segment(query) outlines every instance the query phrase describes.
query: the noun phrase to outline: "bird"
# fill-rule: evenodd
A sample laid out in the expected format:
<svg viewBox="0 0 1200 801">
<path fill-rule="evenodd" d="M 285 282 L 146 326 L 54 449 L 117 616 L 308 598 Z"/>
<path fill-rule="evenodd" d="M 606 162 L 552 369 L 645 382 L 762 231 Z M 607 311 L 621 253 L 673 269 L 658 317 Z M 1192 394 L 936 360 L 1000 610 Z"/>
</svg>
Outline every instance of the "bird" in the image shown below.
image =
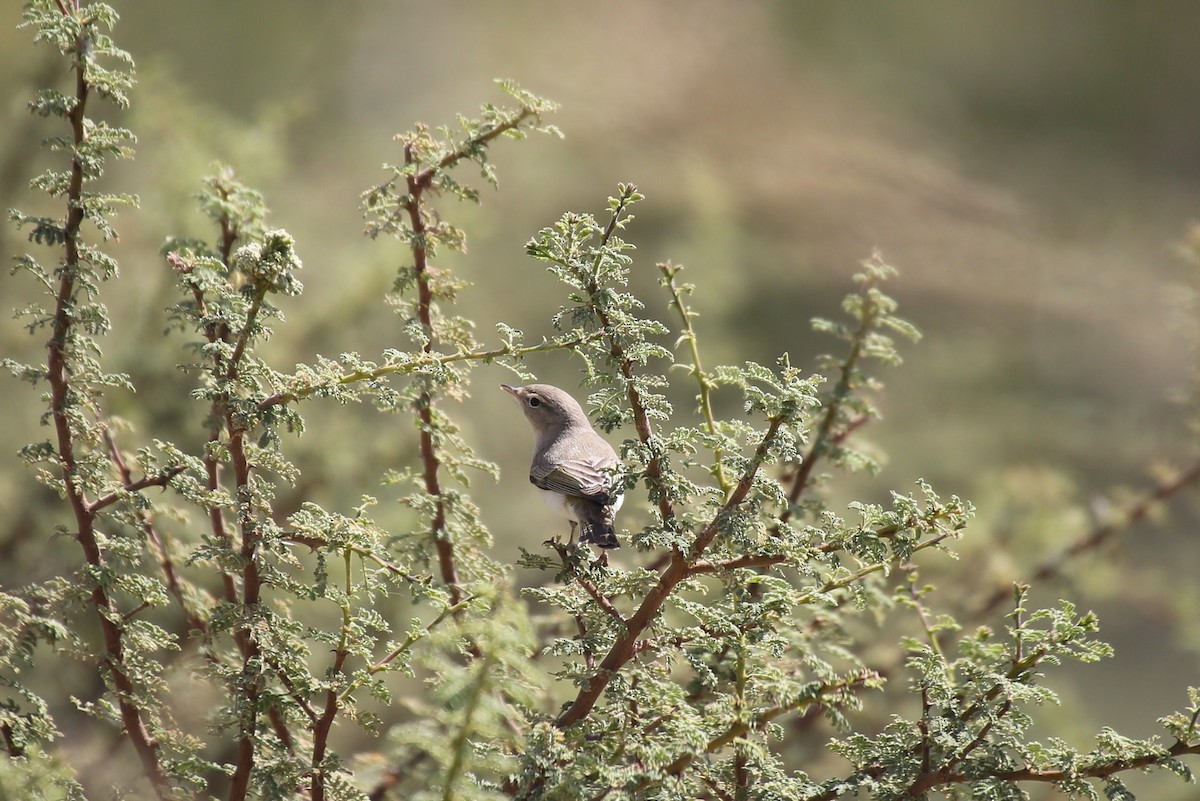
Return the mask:
<svg viewBox="0 0 1200 801">
<path fill-rule="evenodd" d="M 578 524 L 581 544 L 593 544 L 605 550 L 621 547 L 614 526 L 615 515 L 625 498 L 616 487 L 615 469 L 620 462 L 612 446 L 595 431 L 581 406 L 569 393 L 555 386 L 536 383 L 518 387 L 501 384 L 502 388 L 517 400 L 534 430 L 535 442 L 529 477 L 551 509 L 571 522 L 571 542 Z"/>
</svg>

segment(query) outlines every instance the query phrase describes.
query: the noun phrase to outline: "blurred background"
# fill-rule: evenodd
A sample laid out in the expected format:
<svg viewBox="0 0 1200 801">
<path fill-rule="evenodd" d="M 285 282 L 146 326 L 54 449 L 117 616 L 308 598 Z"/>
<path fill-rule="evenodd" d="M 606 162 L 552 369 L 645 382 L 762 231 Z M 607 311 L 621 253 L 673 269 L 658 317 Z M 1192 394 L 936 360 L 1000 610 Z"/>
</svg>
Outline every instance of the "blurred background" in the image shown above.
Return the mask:
<svg viewBox="0 0 1200 801">
<path fill-rule="evenodd" d="M 176 300 L 159 248 L 169 234 L 211 235 L 196 210 L 195 193 L 218 159 L 267 196 L 273 224 L 294 234 L 304 263 L 305 294 L 284 304 L 288 318 L 266 350 L 281 370 L 319 354 L 357 351 L 368 358 L 406 344 L 383 298 L 406 255 L 394 242 L 364 239 L 357 198 L 401 155 L 391 136 L 421 121 L 439 125 L 503 97 L 490 81 L 504 76 L 560 103 L 561 141 L 544 136 L 493 148 L 501 190 L 485 189 L 480 208 L 442 201 L 441 214 L 467 231 L 469 251 L 440 261 L 474 283 L 460 303 L 487 343 L 500 319 L 539 337 L 561 301 L 555 281 L 523 254 L 529 236 L 567 209 L 600 213 L 618 181 L 635 181 L 647 196 L 626 236 L 639 247 L 634 282 L 660 320 L 674 322 L 655 290 L 658 260 L 685 264 L 706 362 L 769 361 L 784 350 L 800 365 L 838 345 L 809 331 L 811 316 L 836 317 L 857 263 L 877 248 L 902 274 L 889 290 L 925 339 L 902 347 L 906 364 L 882 372 L 884 418 L 864 435 L 888 460 L 882 473 L 837 483 L 837 496 L 882 501 L 920 478 L 977 502 L 981 518 L 962 545 L 963 561 L 934 572 L 943 609 L 1020 577 L 1197 456 L 1189 420 L 1196 322 L 1185 244 L 1200 210 L 1200 5 L 990 0 L 972 3 L 662 2 L 559 3 L 159 2 L 114 0 L 122 20 L 113 36 L 138 63 L 130 113 L 105 116 L 137 132 L 137 159 L 111 166 L 109 188 L 138 192 L 142 207 L 119 217 L 121 278 L 107 297 L 116 330 L 107 340 L 106 367 L 131 373 L 140 394 L 111 396 L 111 410 L 135 423 L 127 448 L 157 436 L 194 448 L 203 438 L 199 409 L 180 403 L 179 336 L 165 336 L 162 309 Z M 1084 746 L 1102 722 L 1134 736 L 1155 734 L 1157 717 L 1183 706 L 1187 683 L 1199 684 L 1200 541 L 1187 492 L 1039 590 L 1038 601 L 1066 596 L 1098 611 L 1117 658 L 1051 678 L 1065 700 L 1055 733 Z M 413 456 L 413 430 L 407 420 L 318 402 L 305 406 L 310 432 L 290 447 L 310 498 L 345 511 L 364 493 L 380 496 L 379 521 L 399 527 L 405 518 L 379 476 Z M 512 374 L 487 366 L 476 373 L 473 396 L 450 410 L 483 456 L 502 466 L 500 483 L 480 476 L 478 497 L 503 562 L 545 539 L 554 522 L 524 481 L 531 436 L 499 384 Z M 0 586 L 14 586 L 54 570 L 46 540 L 61 511 L 14 455 L 19 446 L 41 437 L 33 389 L 6 378 L 0 437 Z M 7 2 L 0 30 L 0 202 L 32 212 L 44 206 L 24 185 L 49 162 L 36 143 L 57 130 L 23 110 L 34 86 L 65 83 L 68 75 L 20 30 L 17 2 Z M 45 344 L 11 319 L 0 327 L 2 355 L 38 360 Z M 529 362 L 540 378 L 576 388 L 580 366 L 557 354 Z M 20 308 L 34 296 L 29 281 L 0 282 L 4 308 Z M 1134 777 L 1130 784 L 1165 799 L 1191 797 L 1177 783 Z M 25 248 L 23 236 L 6 227 L 0 237 L 5 254 Z M 680 414 L 690 411 L 691 386 L 680 380 Z"/>
</svg>

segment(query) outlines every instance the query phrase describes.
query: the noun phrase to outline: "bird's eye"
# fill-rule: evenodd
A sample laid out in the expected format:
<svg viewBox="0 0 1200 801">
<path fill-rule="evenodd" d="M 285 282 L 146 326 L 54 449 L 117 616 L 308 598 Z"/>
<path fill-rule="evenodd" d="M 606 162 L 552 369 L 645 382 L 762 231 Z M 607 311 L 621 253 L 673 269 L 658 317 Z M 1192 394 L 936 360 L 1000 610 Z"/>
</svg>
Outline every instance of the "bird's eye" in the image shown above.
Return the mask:
<svg viewBox="0 0 1200 801">
<path fill-rule="evenodd" d="M 531 407 L 537 407 L 541 405 L 541 400 L 537 396 L 533 396 L 529 398 L 528 402 Z"/>
</svg>

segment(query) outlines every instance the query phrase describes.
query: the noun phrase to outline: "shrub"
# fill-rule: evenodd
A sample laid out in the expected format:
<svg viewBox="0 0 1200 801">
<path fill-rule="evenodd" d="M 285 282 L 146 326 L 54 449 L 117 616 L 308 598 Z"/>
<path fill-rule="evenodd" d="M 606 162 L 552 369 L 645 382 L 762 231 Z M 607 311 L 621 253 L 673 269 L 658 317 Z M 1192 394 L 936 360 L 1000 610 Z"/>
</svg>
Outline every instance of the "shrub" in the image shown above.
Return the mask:
<svg viewBox="0 0 1200 801">
<path fill-rule="evenodd" d="M 74 92 L 40 91 L 30 108 L 63 124 L 46 145 L 63 163 L 32 181 L 60 207 L 55 214 L 11 213 L 37 249 L 15 264 L 42 287 L 47 304 L 22 310 L 30 334 L 47 337 L 46 363 L 4 362 L 14 376 L 44 389 L 46 437 L 21 453 L 63 505 L 62 533 L 79 544 L 76 569 L 0 593 L 3 788 L 10 797 L 87 798 L 112 788 L 141 797 L 314 798 L 794 799 L 963 797 L 1015 800 L 1033 783 L 1051 783 L 1071 798 L 1128 797 L 1121 775 L 1157 766 L 1191 777 L 1181 758 L 1200 753 L 1200 691 L 1191 690 L 1187 709 L 1162 719 L 1168 739 L 1133 740 L 1104 728 L 1089 751 L 1029 735 L 1039 708 L 1055 700 L 1043 673 L 1066 660 L 1090 662 L 1108 655 L 1093 616 L 1068 603 L 1032 609 L 1022 584 L 955 618 L 934 612 L 917 569 L 969 533 L 972 505 L 922 484 L 881 504 L 830 505 L 826 485 L 840 473 L 876 467 L 856 436 L 876 416 L 877 368 L 900 362 L 894 337 L 917 338 L 883 288 L 894 272 L 877 254 L 864 262 L 838 322 L 816 322 L 841 348 L 810 373 L 788 361 L 705 367 L 680 266 L 657 265 L 675 326 L 650 319 L 629 286 L 633 247 L 623 237 L 641 193 L 621 184 L 601 217 L 571 211 L 532 236 L 527 254 L 563 287 L 552 337 L 535 342 L 501 320 L 490 344 L 453 305 L 464 284 L 434 261 L 465 242 L 434 201 L 479 198 L 459 176 L 472 164 L 494 185 L 489 149 L 501 139 L 557 131 L 544 121 L 554 105 L 506 82 L 509 107 L 487 106 L 453 130 L 419 126 L 399 137 L 401 158 L 362 198 L 369 237 L 395 239 L 410 255 L 391 296 L 409 344 L 368 359 L 352 352 L 279 371 L 260 348 L 282 320 L 277 299 L 302 293 L 300 247 L 286 231 L 266 227 L 264 199 L 224 169 L 205 182 L 199 207 L 212 223 L 211 240 L 169 238 L 161 261 L 177 280 L 178 298 L 165 315 L 187 358 L 175 388 L 208 436 L 198 449 L 130 431 L 107 408 L 110 397 L 134 390 L 128 376 L 106 371 L 99 344 L 112 328 L 103 300 L 118 266 L 102 247 L 114 236 L 113 211 L 137 199 L 94 190 L 110 160 L 131 157 L 132 133 L 91 116 L 98 101 L 125 108 L 133 63 L 109 38 L 117 14 L 104 4 L 41 0 L 27 5 L 24 24 L 71 64 Z M 469 493 L 470 476 L 497 472 L 474 452 L 447 411 L 481 364 L 498 363 L 527 379 L 526 356 L 550 351 L 580 360 L 592 416 L 605 432 L 621 432 L 624 492 L 647 507 L 645 526 L 629 533 L 635 553 L 612 563 L 560 538 L 525 550 L 520 565 L 543 579 L 519 591 L 513 567 L 489 554 L 490 533 Z M 411 528 L 387 531 L 371 519 L 372 497 L 341 513 L 308 501 L 282 516 L 276 496 L 301 478 L 286 449 L 305 424 L 300 411 L 316 401 L 371 402 L 381 413 L 412 420 L 418 442 L 413 462 L 389 473 L 412 512 Z M 92 742 L 112 737 L 112 763 L 82 771 L 59 740 L 59 719 L 82 713 L 94 722 L 73 724 Z M 819 778 L 804 769 L 812 754 L 793 744 L 820 715 L 840 731 L 827 748 L 845 761 L 840 772 Z M 910 686 L 917 713 L 898 705 L 881 731 L 862 726 L 850 713 L 896 701 L 873 691 L 890 679 Z M 898 607 L 924 634 L 890 646 L 855 621 Z M 80 687 L 42 696 L 38 673 L 74 663 Z M 696 410 L 674 408 L 666 390 L 681 381 L 695 386 Z M 741 414 L 717 416 L 713 394 L 739 394 Z M 1195 478 L 1184 474 L 1150 494 L 1159 500 Z M 977 625 L 1001 611 L 1000 626 Z"/>
</svg>

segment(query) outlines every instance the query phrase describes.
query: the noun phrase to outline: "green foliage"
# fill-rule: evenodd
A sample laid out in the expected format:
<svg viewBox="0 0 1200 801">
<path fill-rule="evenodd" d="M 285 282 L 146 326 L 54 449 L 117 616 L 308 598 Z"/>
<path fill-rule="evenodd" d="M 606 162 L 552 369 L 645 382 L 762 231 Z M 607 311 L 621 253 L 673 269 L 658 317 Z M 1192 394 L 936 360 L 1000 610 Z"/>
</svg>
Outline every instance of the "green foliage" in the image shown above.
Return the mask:
<svg viewBox="0 0 1200 801">
<path fill-rule="evenodd" d="M 878 467 L 855 443 L 858 430 L 877 417 L 875 367 L 900 363 L 893 336 L 917 337 L 882 287 L 895 273 L 877 254 L 864 263 L 844 304 L 845 322 L 817 321 L 842 347 L 810 373 L 790 361 L 705 366 L 680 266 L 657 265 L 678 330 L 652 317 L 630 288 L 634 246 L 622 238 L 643 195 L 631 184 L 620 184 L 604 218 L 572 211 L 535 234 L 526 250 L 563 288 L 553 337 L 531 345 L 508 323 L 496 321 L 498 344 L 487 345 L 453 306 L 467 284 L 434 261 L 466 240 L 433 203 L 444 195 L 478 203 L 481 194 L 458 176 L 468 162 L 496 185 L 488 150 L 500 139 L 556 130 L 541 119 L 554 105 L 505 82 L 514 107 L 487 106 L 453 130 L 419 126 L 399 137 L 402 160 L 362 197 L 368 237 L 389 239 L 405 254 L 389 299 L 409 343 L 370 359 L 350 352 L 279 371 L 262 346 L 284 321 L 280 296 L 306 309 L 294 237 L 267 225 L 265 199 L 221 166 L 198 196 L 212 239 L 169 238 L 162 254 L 178 285 L 165 325 L 184 356 L 176 386 L 202 436 L 198 443 L 146 438 L 131 452 L 117 438 L 140 436 L 108 411 L 113 398 L 132 389 L 128 377 L 105 372 L 98 339 L 111 329 L 101 297 L 118 266 L 95 242 L 114 238 L 113 209 L 133 199 L 89 191 L 108 159 L 129 157 L 130 133 L 87 117 L 90 96 L 125 107 L 132 63 L 105 35 L 117 18 L 107 5 L 44 0 L 28 5 L 24 24 L 61 52 L 77 78 L 75 93 L 40 92 L 31 111 L 66 123 L 69 133 L 46 142 L 70 164 L 31 182 L 63 209 L 60 217 L 11 212 L 42 257 L 18 256 L 17 268 L 45 289 L 46 307 L 25 310 L 29 333 L 48 336 L 46 364 L 4 363 L 16 378 L 44 387 L 46 436 L 21 452 L 63 503 L 62 531 L 80 547 L 73 570 L 0 591 L 0 729 L 5 747 L 0 790 L 15 797 L 82 798 L 112 789 L 136 798 L 487 799 L 831 799 L 849 795 L 1015 799 L 1036 781 L 1081 798 L 1130 797 L 1119 773 L 1160 766 L 1191 779 L 1183 758 L 1200 752 L 1200 692 L 1191 691 L 1189 708 L 1161 720 L 1173 743 L 1131 740 L 1105 728 L 1085 753 L 1058 739 L 1030 740 L 1037 709 L 1056 700 L 1043 673 L 1067 660 L 1090 662 L 1108 655 L 1094 616 L 1067 604 L 1031 611 L 1021 585 L 1004 635 L 929 612 L 932 588 L 917 584 L 917 567 L 965 533 L 975 509 L 920 482 L 913 493 L 835 508 L 822 487 L 843 472 Z M 525 551 L 520 564 L 538 579 L 518 592 L 516 571 L 489 555 L 490 533 L 469 493 L 471 478 L 498 470 L 476 454 L 447 409 L 467 393 L 475 367 L 493 362 L 528 377 L 524 358 L 538 352 L 578 357 L 595 422 L 622 435 L 622 482 L 632 508 L 647 501 L 633 556 L 616 564 L 556 539 Z M 390 531 L 370 517 L 374 497 L 345 512 L 322 507 L 288 456 L 289 435 L 305 432 L 302 404 L 320 398 L 373 403 L 380 413 L 409 420 L 417 442 L 414 464 L 380 466 L 411 513 L 409 528 Z M 882 732 L 858 728 L 851 713 L 875 706 L 890 671 L 870 655 L 879 648 L 900 655 L 921 714 L 896 709 Z M 849 766 L 833 777 L 813 776 L 789 749 L 796 727 L 822 714 L 841 733 L 827 748 Z M 86 715 L 82 737 L 128 744 L 98 780 L 57 747 L 62 719 Z M 894 644 L 865 638 L 863 619 L 892 613 L 911 618 L 926 635 Z M 35 672 L 69 663 L 85 677 L 73 698 L 43 696 Z M 696 384 L 696 414 L 671 404 L 676 375 Z M 717 416 L 715 394 L 740 398 L 737 414 Z"/>
</svg>

